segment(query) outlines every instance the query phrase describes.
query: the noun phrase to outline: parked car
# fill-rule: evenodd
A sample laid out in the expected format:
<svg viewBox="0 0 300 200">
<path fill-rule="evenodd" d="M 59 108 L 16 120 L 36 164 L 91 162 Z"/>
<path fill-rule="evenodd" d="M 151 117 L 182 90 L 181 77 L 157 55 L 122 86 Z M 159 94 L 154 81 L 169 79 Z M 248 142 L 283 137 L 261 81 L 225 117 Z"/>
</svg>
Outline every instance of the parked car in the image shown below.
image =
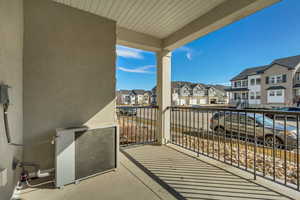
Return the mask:
<svg viewBox="0 0 300 200">
<path fill-rule="evenodd" d="M 291 115 L 287 115 L 286 117 L 287 117 L 288 120 L 294 120 L 296 119 L 296 115 L 292 115 L 296 113 L 294 112 L 300 112 L 300 108 L 296 107 L 281 107 L 279 108 L 273 108 L 270 110 L 276 111 L 280 111 L 291 112 Z M 274 114 L 272 113 L 268 113 L 266 114 L 269 118 L 273 119 L 274 118 Z M 286 116 L 277 114 L 276 113 L 276 118 L 283 118 Z"/>
<path fill-rule="evenodd" d="M 212 116 L 210 125 L 211 129 L 222 134 L 226 134 L 227 132 L 238 133 L 242 136 L 246 135 L 253 138 L 254 136 L 254 127 L 258 141 L 262 142 L 265 135 L 265 145 L 272 147 L 273 145 L 273 140 L 276 147 L 280 148 L 284 147 L 285 141 L 285 128 L 283 124 L 275 122 L 273 125 L 273 120 L 265 116 L 264 118 L 262 114 L 256 114 L 250 113 L 244 114 L 246 113 L 230 112 L 224 113 L 216 113 Z M 288 149 L 293 149 L 297 147 L 297 129 L 295 126 L 287 125 L 286 128 L 286 143 Z M 275 133 L 275 138 L 273 134 L 273 133 Z M 274 126 L 274 131 L 272 130 Z"/>
<path fill-rule="evenodd" d="M 137 110 L 136 108 L 128 107 L 123 107 L 119 108 L 119 114 L 121 115 L 132 116 L 136 116 L 137 114 Z"/>
</svg>

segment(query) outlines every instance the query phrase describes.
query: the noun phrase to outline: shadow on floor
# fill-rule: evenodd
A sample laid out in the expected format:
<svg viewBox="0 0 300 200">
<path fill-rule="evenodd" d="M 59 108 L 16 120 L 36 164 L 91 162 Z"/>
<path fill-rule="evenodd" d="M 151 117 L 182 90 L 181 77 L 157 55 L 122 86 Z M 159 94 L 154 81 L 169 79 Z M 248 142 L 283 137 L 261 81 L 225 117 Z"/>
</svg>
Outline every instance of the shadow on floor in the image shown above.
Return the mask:
<svg viewBox="0 0 300 200">
<path fill-rule="evenodd" d="M 178 199 L 212 199 L 216 200 L 233 199 L 263 199 L 267 200 L 282 199 L 291 199 L 288 197 L 275 191 L 274 191 L 233 174 L 225 170 L 191 157 L 166 146 L 152 146 L 149 145 L 132 148 L 126 148 L 121 151 L 133 162 L 157 182 Z"/>
</svg>

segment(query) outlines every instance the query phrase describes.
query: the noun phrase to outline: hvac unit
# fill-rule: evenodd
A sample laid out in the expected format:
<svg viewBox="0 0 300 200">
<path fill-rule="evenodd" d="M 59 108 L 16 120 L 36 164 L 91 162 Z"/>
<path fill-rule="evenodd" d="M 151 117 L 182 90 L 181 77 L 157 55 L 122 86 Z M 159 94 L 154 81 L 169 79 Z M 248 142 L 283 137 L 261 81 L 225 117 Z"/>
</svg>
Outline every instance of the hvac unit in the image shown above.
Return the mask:
<svg viewBox="0 0 300 200">
<path fill-rule="evenodd" d="M 117 126 L 109 127 L 90 129 L 87 127 L 75 127 L 60 129 L 56 129 L 55 152 L 56 156 L 55 161 L 55 169 L 56 187 L 62 188 L 65 184 L 75 183 L 82 179 L 115 169 L 117 166 L 118 140 L 118 136 Z"/>
</svg>

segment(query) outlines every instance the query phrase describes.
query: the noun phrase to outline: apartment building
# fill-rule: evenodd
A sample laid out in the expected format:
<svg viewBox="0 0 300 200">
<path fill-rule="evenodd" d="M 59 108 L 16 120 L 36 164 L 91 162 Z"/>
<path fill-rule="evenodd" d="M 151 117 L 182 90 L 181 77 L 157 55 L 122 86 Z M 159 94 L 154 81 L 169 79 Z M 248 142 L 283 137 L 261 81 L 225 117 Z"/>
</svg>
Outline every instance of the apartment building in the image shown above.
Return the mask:
<svg viewBox="0 0 300 200">
<path fill-rule="evenodd" d="M 238 75 L 231 79 L 231 88 L 226 91 L 230 92 L 229 96 L 229 100 L 230 104 L 238 105 L 241 104 L 252 107 L 270 107 L 293 106 L 297 106 L 300 102 L 300 55 L 295 56 L 287 57 L 277 59 L 273 61 L 268 65 L 258 67 L 248 68 L 244 70 Z"/>
</svg>

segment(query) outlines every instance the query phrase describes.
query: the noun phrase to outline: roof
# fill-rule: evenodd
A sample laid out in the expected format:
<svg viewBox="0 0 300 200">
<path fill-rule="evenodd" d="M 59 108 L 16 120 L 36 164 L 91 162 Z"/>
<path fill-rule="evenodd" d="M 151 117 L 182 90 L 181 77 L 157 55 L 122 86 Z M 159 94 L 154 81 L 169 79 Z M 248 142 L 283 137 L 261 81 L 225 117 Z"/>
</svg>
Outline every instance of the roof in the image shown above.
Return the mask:
<svg viewBox="0 0 300 200">
<path fill-rule="evenodd" d="M 238 80 L 247 79 L 248 76 L 253 75 L 259 74 L 265 72 L 263 71 L 269 67 L 269 65 L 264 65 L 266 66 L 262 66 L 256 67 L 248 68 L 244 70 L 239 74 L 233 78 L 232 77 L 231 81 Z"/>
<path fill-rule="evenodd" d="M 117 93 L 121 95 L 121 94 L 125 95 L 130 93 L 132 91 L 130 90 L 118 90 Z"/>
<path fill-rule="evenodd" d="M 300 55 L 296 55 L 296 56 L 287 57 L 274 60 L 271 65 L 274 64 L 278 64 L 282 66 L 286 67 L 290 69 L 294 69 L 300 62 Z"/>
<path fill-rule="evenodd" d="M 290 69 L 295 69 L 295 68 L 300 62 L 300 55 L 295 55 L 297 56 L 293 56 L 282 58 L 281 58 L 274 60 L 271 64 L 263 66 L 248 68 L 244 70 L 239 74 L 230 80 L 232 81 L 246 79 L 248 76 L 263 73 L 266 69 L 270 68 L 273 64 L 277 64 L 287 68 Z"/>
<path fill-rule="evenodd" d="M 300 87 L 300 84 L 296 84 L 292 87 L 296 88 Z"/>
<path fill-rule="evenodd" d="M 281 86 L 272 86 L 266 89 L 269 90 L 273 90 L 286 89 L 285 87 Z"/>
<path fill-rule="evenodd" d="M 145 92 L 145 90 L 135 89 L 137 90 L 132 90 L 133 93 L 137 95 L 143 95 Z"/>
</svg>

